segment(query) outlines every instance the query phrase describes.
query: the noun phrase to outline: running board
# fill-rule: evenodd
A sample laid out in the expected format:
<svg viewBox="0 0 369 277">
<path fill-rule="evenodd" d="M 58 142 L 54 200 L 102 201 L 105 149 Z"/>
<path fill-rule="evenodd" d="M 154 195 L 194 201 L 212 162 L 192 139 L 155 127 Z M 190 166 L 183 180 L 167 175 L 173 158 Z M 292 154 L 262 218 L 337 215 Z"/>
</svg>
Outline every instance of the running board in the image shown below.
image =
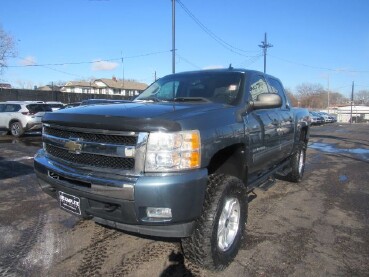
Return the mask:
<svg viewBox="0 0 369 277">
<path fill-rule="evenodd" d="M 247 187 L 247 191 L 249 192 L 256 188 L 260 187 L 262 190 L 261 186 L 265 187 L 267 188 L 265 190 L 269 189 L 275 182 L 275 174 L 277 174 L 277 173 L 285 168 L 289 165 L 289 160 L 286 160 L 276 167 L 256 180 L 251 183 L 249 183 Z M 272 182 L 271 183 L 271 184 L 268 183 Z"/>
<path fill-rule="evenodd" d="M 273 186 L 276 182 L 275 178 L 274 177 L 270 177 L 270 178 L 260 185 L 259 184 L 259 188 L 265 191 L 266 191 Z"/>
</svg>

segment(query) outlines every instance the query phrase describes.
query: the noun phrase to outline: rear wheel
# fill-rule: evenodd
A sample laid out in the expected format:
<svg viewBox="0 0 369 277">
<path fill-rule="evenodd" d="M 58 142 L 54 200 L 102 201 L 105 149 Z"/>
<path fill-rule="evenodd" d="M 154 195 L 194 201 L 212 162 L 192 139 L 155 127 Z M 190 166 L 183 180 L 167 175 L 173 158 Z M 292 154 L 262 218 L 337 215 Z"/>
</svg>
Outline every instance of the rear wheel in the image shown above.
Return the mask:
<svg viewBox="0 0 369 277">
<path fill-rule="evenodd" d="M 11 123 L 10 127 L 10 131 L 13 136 L 18 137 L 22 136 L 24 133 L 24 128 L 23 128 L 21 123 L 17 121 L 12 123 Z"/>
<path fill-rule="evenodd" d="M 301 181 L 304 173 L 305 168 L 306 152 L 306 145 L 307 144 L 300 140 L 297 151 L 295 153 L 291 158 L 290 162 L 291 166 L 291 171 L 287 176 L 288 181 L 295 182 L 297 182 L 296 183 Z"/>
<path fill-rule="evenodd" d="M 215 174 L 210 176 L 204 204 L 203 213 L 196 223 L 195 229 L 191 237 L 182 239 L 182 246 L 185 257 L 199 266 L 213 270 L 222 270 L 232 261 L 238 252 L 245 230 L 245 226 L 247 219 L 247 196 L 245 186 L 239 179 L 229 176 Z"/>
</svg>

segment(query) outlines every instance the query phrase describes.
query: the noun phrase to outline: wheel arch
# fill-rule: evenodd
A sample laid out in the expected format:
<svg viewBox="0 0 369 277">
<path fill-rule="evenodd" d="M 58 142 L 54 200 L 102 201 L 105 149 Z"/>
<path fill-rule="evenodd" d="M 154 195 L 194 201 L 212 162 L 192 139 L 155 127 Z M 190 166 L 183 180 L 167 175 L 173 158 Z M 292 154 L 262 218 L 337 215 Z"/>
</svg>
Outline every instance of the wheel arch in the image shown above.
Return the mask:
<svg viewBox="0 0 369 277">
<path fill-rule="evenodd" d="M 247 167 L 245 153 L 245 144 L 240 143 L 228 146 L 220 150 L 213 155 L 208 166 L 209 175 L 212 174 L 222 174 L 226 175 L 233 176 L 243 181 L 246 186 L 247 182 Z"/>
<path fill-rule="evenodd" d="M 8 124 L 8 129 L 10 129 L 11 125 L 15 122 L 19 122 L 24 129 L 25 125 L 24 127 L 22 121 L 16 118 L 14 118 L 10 120 Z"/>
</svg>

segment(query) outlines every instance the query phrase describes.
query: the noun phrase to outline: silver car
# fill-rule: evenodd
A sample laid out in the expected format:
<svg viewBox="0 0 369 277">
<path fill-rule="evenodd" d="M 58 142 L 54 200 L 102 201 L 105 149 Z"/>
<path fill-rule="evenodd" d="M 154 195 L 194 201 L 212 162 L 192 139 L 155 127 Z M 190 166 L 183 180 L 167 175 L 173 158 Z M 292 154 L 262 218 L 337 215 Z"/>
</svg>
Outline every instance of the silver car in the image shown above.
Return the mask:
<svg viewBox="0 0 369 277">
<path fill-rule="evenodd" d="M 30 131 L 42 130 L 42 124 L 41 120 L 45 112 L 53 112 L 49 105 L 42 102 L 22 101 L 8 101 L 6 102 L 0 102 L 0 130 L 6 131 L 10 131 L 13 136 L 18 137 L 22 136 L 25 132 Z"/>
</svg>

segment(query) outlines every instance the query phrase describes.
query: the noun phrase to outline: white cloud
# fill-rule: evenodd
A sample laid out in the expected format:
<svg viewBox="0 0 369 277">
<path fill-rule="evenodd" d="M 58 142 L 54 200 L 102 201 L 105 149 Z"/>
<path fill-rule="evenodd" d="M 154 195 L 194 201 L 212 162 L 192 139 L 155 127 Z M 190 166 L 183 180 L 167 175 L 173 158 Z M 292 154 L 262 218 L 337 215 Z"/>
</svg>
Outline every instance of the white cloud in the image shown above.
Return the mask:
<svg viewBox="0 0 369 277">
<path fill-rule="evenodd" d="M 113 70 L 118 67 L 118 63 L 106 61 L 102 61 L 96 60 L 92 65 L 92 70 L 95 71 L 106 71 Z"/>
<path fill-rule="evenodd" d="M 20 64 L 26 66 L 35 65 L 36 63 L 36 58 L 32 56 L 28 56 L 26 57 L 20 61 Z"/>
<path fill-rule="evenodd" d="M 204 70 L 213 69 L 221 69 L 226 67 L 219 65 L 210 65 L 212 66 L 207 66 L 203 68 Z"/>
</svg>

